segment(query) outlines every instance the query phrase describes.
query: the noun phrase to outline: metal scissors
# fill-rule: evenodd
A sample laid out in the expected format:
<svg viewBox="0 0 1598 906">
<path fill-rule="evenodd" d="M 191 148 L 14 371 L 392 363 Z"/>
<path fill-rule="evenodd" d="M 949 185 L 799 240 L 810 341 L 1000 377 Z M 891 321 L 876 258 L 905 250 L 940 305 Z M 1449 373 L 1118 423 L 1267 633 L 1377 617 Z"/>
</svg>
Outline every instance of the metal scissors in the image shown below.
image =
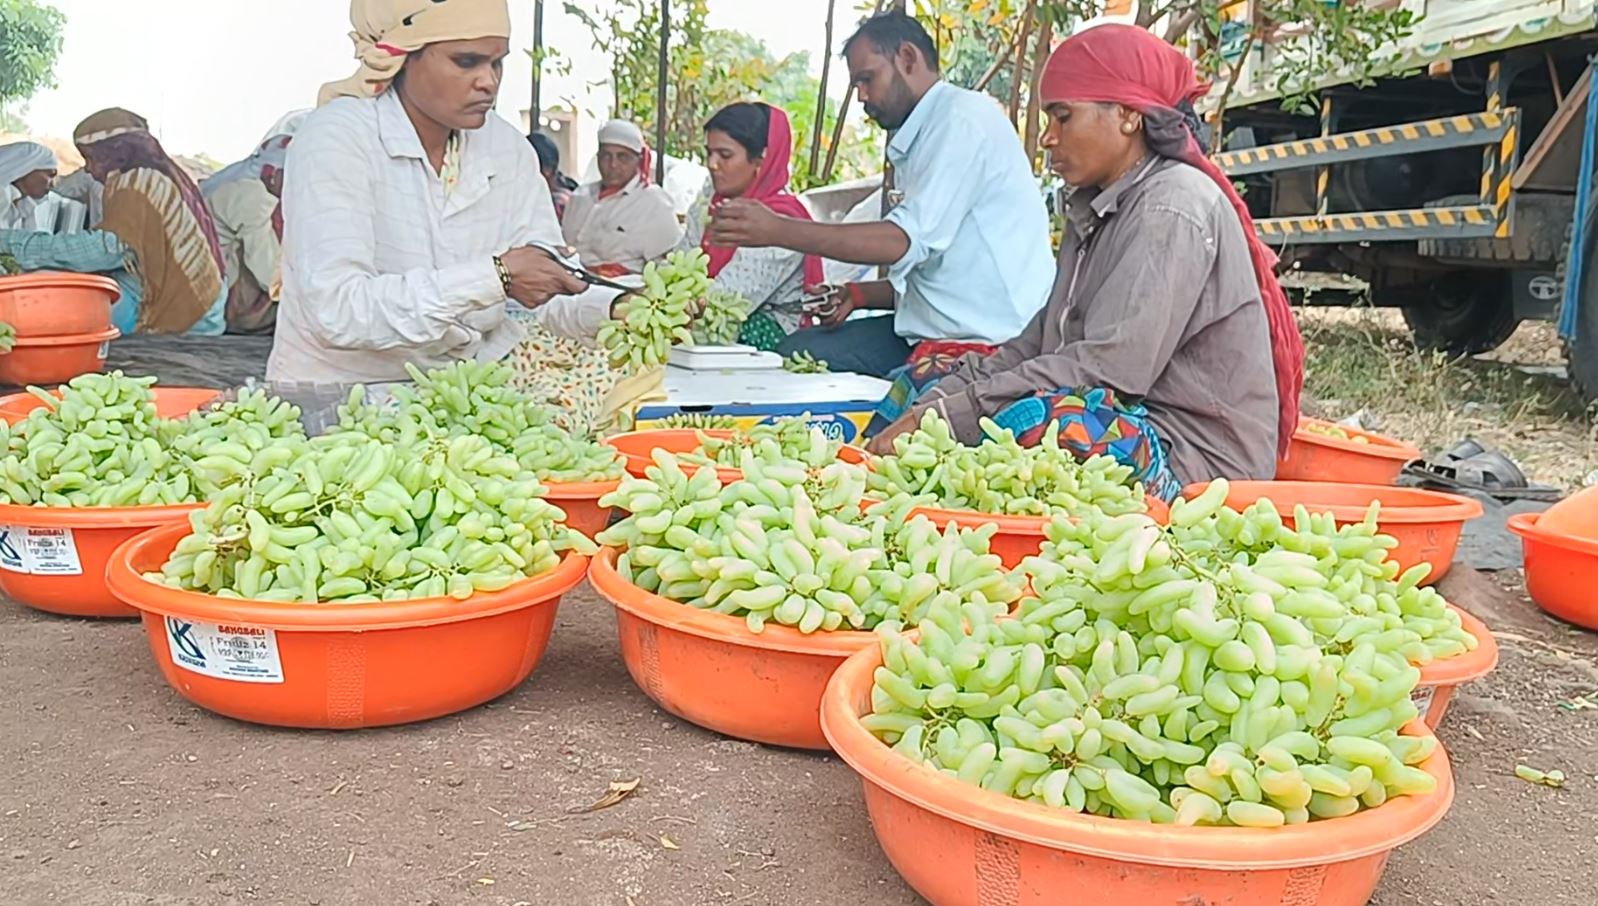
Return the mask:
<svg viewBox="0 0 1598 906">
<path fill-rule="evenodd" d="M 843 287 L 831 284 L 824 284 L 816 289 L 814 293 L 806 295 L 799 300 L 798 307 L 809 314 L 824 318 L 829 316 L 836 312 L 840 302 L 835 298 Z"/>
<path fill-rule="evenodd" d="M 531 246 L 541 251 L 569 274 L 591 286 L 595 286 L 617 290 L 626 293 L 634 293 L 638 291 L 638 286 L 628 286 L 587 271 L 563 257 L 556 250 L 540 245 Z"/>
</svg>

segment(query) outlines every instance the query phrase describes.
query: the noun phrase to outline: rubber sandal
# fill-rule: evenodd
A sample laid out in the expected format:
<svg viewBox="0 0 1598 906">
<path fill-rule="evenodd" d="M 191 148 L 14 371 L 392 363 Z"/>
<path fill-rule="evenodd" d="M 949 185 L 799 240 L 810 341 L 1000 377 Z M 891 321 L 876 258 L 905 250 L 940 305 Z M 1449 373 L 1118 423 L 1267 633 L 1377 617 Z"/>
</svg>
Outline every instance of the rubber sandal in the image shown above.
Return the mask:
<svg viewBox="0 0 1598 906">
<path fill-rule="evenodd" d="M 1466 440 L 1444 455 L 1444 462 L 1425 461 L 1407 466 L 1402 474 L 1417 486 L 1453 491 L 1470 491 L 1506 501 L 1515 500 L 1556 501 L 1562 497 L 1560 490 L 1551 486 L 1531 484 L 1517 465 L 1501 452 L 1483 448 L 1474 440 Z M 1450 458 L 1456 451 L 1470 454 L 1456 459 Z M 1469 453 L 1472 447 L 1478 448 L 1478 452 Z"/>
</svg>

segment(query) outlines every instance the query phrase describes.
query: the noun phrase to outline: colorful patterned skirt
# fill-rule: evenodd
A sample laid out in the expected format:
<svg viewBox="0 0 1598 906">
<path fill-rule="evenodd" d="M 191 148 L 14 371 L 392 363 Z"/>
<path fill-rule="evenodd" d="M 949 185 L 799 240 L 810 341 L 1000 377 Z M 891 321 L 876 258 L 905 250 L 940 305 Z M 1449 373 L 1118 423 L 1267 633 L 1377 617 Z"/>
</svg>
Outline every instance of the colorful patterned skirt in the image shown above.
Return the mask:
<svg viewBox="0 0 1598 906">
<path fill-rule="evenodd" d="M 1062 388 L 1019 400 L 996 413 L 991 419 L 1001 428 L 1011 431 L 1023 447 L 1038 444 L 1051 424 L 1060 424 L 1059 444 L 1082 461 L 1101 454 L 1133 469 L 1135 480 L 1142 482 L 1146 493 L 1170 503 L 1183 488 L 1169 466 L 1165 448 L 1143 404 L 1125 404 L 1112 389 L 1096 387 L 1086 389 Z M 914 403 L 952 370 L 952 364 L 939 374 L 933 365 L 920 372 L 912 366 L 898 375 L 887 397 L 881 402 L 866 433 L 870 437 L 885 429 L 913 407 Z"/>
</svg>

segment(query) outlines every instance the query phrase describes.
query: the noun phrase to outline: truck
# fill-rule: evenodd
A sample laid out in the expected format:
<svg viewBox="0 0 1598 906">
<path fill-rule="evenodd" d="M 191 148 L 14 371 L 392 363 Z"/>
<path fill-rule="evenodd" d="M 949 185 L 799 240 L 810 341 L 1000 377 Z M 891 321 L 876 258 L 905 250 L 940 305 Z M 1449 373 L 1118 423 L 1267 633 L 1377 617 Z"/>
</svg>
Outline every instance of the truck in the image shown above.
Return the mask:
<svg viewBox="0 0 1598 906">
<path fill-rule="evenodd" d="M 1230 48 L 1239 71 L 1229 94 L 1212 94 L 1212 108 L 1223 106 L 1225 140 L 1216 160 L 1242 186 L 1261 237 L 1279 251 L 1285 269 L 1356 277 L 1366 285 L 1369 304 L 1399 309 L 1419 346 L 1459 355 L 1481 354 L 1501 344 L 1527 319 L 1558 319 L 1571 377 L 1590 400 L 1598 396 L 1598 207 L 1593 194 L 1598 126 L 1598 85 L 1593 59 L 1598 50 L 1598 0 L 1327 0 L 1372 3 L 1409 10 L 1415 22 L 1396 46 L 1373 50 L 1380 62 L 1373 71 L 1328 74 L 1318 86 L 1318 109 L 1284 108 L 1279 88 L 1291 28 L 1269 40 Z M 1307 302 L 1349 303 L 1353 294 L 1317 293 Z M 1227 8 L 1230 16 L 1249 16 L 1248 1 Z"/>
</svg>

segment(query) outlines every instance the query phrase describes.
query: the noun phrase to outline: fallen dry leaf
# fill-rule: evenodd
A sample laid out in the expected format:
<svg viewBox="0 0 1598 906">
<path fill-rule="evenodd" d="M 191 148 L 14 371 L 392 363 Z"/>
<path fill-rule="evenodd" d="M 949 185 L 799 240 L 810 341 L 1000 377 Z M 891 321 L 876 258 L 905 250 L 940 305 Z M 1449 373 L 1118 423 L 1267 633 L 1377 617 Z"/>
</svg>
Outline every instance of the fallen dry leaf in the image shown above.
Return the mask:
<svg viewBox="0 0 1598 906">
<path fill-rule="evenodd" d="M 608 792 L 599 800 L 580 811 L 592 812 L 612 807 L 618 804 L 630 796 L 639 786 L 641 782 L 641 777 L 628 781 L 611 781 Z"/>
<path fill-rule="evenodd" d="M 670 850 L 680 850 L 680 846 L 672 840 L 669 836 L 662 834 L 660 837 L 660 842 L 663 848 Z"/>
</svg>

